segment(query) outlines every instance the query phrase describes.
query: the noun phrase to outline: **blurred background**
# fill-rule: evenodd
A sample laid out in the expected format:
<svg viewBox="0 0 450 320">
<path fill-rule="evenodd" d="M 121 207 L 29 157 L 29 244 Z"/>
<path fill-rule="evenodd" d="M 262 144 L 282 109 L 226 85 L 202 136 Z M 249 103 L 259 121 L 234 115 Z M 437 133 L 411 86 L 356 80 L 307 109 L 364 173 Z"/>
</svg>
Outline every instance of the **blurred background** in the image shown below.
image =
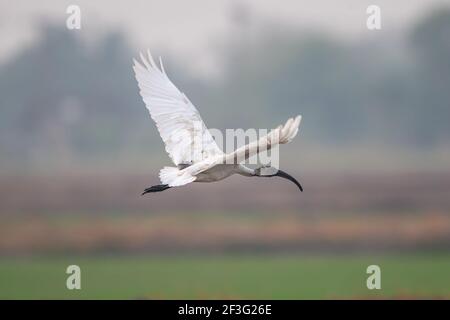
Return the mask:
<svg viewBox="0 0 450 320">
<path fill-rule="evenodd" d="M 450 294 L 450 1 L 275 1 L 94 1 L 0 1 L 0 298 L 136 298 L 155 299 L 188 298 L 448 298 Z M 250 180 L 237 176 L 215 184 L 199 184 L 141 197 L 142 189 L 158 183 L 158 170 L 171 161 L 139 95 L 131 60 L 146 48 L 163 57 L 169 78 L 192 100 L 209 128 L 272 128 L 294 115 L 303 114 L 299 135 L 290 145 L 280 148 L 280 166 L 304 184 L 303 194 L 285 180 Z M 67 291 L 65 284 L 67 265 L 78 264 L 82 271 L 82 290 Z M 369 291 L 366 286 L 366 268 L 373 263 L 382 269 L 382 289 Z M 371 3 L 381 7 L 382 30 L 368 31 L 366 9 Z M 66 29 L 66 8 L 73 3 L 81 7 L 81 30 Z"/>
</svg>

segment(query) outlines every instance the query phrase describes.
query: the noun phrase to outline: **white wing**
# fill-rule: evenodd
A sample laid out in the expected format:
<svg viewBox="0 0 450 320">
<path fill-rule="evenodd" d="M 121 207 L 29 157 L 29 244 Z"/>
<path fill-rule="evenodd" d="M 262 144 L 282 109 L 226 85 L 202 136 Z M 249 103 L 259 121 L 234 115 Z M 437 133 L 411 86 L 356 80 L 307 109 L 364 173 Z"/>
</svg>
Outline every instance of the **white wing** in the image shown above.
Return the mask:
<svg viewBox="0 0 450 320">
<path fill-rule="evenodd" d="M 166 75 L 161 59 L 160 60 L 161 71 L 156 65 L 149 51 L 148 54 L 148 60 L 141 54 L 141 58 L 143 65 L 135 60 L 133 68 L 140 89 L 140 93 L 152 118 L 155 122 L 159 132 L 165 144 L 165 148 L 175 165 L 194 163 L 207 158 L 222 155 L 223 153 L 217 145 L 202 120 L 196 108 L 187 98 L 183 93 L 179 91 Z"/>
<path fill-rule="evenodd" d="M 237 149 L 233 152 L 225 155 L 224 159 L 225 163 L 229 164 L 234 163 L 240 163 L 262 151 L 269 150 L 273 147 L 279 144 L 285 144 L 290 142 L 297 134 L 301 119 L 300 115 L 295 118 L 288 119 L 286 123 L 272 130 L 265 136 L 257 140 L 243 146 Z"/>
</svg>

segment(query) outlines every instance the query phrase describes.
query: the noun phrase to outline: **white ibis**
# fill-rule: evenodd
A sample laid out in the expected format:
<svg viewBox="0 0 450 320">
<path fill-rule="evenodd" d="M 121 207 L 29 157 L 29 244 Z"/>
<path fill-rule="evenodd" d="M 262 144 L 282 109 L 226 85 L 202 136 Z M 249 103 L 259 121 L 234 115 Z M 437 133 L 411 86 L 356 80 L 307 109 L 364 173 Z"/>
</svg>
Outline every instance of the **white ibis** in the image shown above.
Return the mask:
<svg viewBox="0 0 450 320">
<path fill-rule="evenodd" d="M 240 164 L 247 159 L 263 151 L 270 149 L 278 144 L 285 144 L 291 141 L 297 134 L 301 117 L 290 118 L 286 123 L 271 131 L 266 135 L 227 154 L 220 149 L 202 120 L 198 111 L 185 95 L 177 89 L 167 76 L 160 57 L 160 68 L 157 67 L 149 51 L 147 57 L 141 54 L 142 64 L 135 60 L 133 66 L 141 95 L 152 118 L 155 122 L 166 149 L 176 167 L 164 167 L 159 174 L 161 184 L 146 188 L 142 194 L 163 191 L 173 187 L 178 187 L 194 182 L 213 182 L 222 180 L 234 174 L 238 174 L 248 177 L 272 177 L 277 176 L 293 181 L 302 192 L 302 187 L 298 181 L 288 174 L 276 168 L 265 165 L 261 165 L 254 169 Z M 198 137 L 202 143 L 195 143 Z"/>
</svg>

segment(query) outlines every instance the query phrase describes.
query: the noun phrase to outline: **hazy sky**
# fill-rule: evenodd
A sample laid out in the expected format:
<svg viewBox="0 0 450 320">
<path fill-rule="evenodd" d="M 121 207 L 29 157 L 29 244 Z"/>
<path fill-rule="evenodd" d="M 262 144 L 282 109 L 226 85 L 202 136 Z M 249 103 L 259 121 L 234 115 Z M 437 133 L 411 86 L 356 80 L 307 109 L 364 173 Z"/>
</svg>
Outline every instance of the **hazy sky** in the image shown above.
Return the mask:
<svg viewBox="0 0 450 320">
<path fill-rule="evenodd" d="M 124 32 L 129 38 L 131 44 L 138 50 L 150 47 L 154 50 L 168 49 L 177 54 L 183 54 L 191 57 L 194 64 L 210 67 L 214 65 L 214 50 L 221 45 L 221 40 L 243 30 L 237 26 L 242 25 L 249 29 L 254 29 L 268 21 L 275 25 L 287 25 L 301 30 L 320 29 L 346 37 L 363 36 L 368 31 L 365 26 L 367 14 L 366 9 L 368 5 L 373 4 L 380 6 L 382 15 L 382 30 L 377 32 L 394 32 L 408 25 L 410 21 L 438 4 L 450 4 L 450 0 L 319 0 L 310 1 L 290 0 L 276 1 L 247 0 L 243 1 L 231 0 L 168 0 L 162 1 L 140 0 L 120 0 L 116 1 L 100 0 L 41 0 L 37 1 L 19 0 L 0 0 L 0 63 L 22 47 L 36 40 L 39 35 L 37 25 L 40 21 L 53 21 L 65 29 L 66 9 L 69 4 L 79 4 L 82 14 L 82 29 L 78 31 L 87 39 L 95 42 L 96 35 L 114 29 Z"/>
</svg>

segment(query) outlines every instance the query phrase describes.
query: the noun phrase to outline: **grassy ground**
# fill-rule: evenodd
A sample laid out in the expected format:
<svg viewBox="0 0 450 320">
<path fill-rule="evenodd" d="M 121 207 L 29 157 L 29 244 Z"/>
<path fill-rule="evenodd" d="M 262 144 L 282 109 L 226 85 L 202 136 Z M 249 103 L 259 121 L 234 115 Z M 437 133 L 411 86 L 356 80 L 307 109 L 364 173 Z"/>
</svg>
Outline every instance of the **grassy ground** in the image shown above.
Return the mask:
<svg viewBox="0 0 450 320">
<path fill-rule="evenodd" d="M 251 256 L 145 257 L 122 256 L 118 257 L 24 258 L 1 258 L 0 263 L 0 299 L 33 299 L 44 298 L 77 299 L 81 298 L 116 299 L 134 299 L 138 298 L 157 299 L 207 299 L 211 298 L 228 299 L 290 299 L 325 298 L 450 298 L 450 254 L 428 255 L 397 255 L 364 257 L 347 255 L 341 256 Z M 382 290 L 368 290 L 366 286 L 366 267 L 372 264 L 380 265 L 382 273 Z M 82 290 L 66 290 L 66 266 L 73 264 L 81 266 Z"/>
</svg>

